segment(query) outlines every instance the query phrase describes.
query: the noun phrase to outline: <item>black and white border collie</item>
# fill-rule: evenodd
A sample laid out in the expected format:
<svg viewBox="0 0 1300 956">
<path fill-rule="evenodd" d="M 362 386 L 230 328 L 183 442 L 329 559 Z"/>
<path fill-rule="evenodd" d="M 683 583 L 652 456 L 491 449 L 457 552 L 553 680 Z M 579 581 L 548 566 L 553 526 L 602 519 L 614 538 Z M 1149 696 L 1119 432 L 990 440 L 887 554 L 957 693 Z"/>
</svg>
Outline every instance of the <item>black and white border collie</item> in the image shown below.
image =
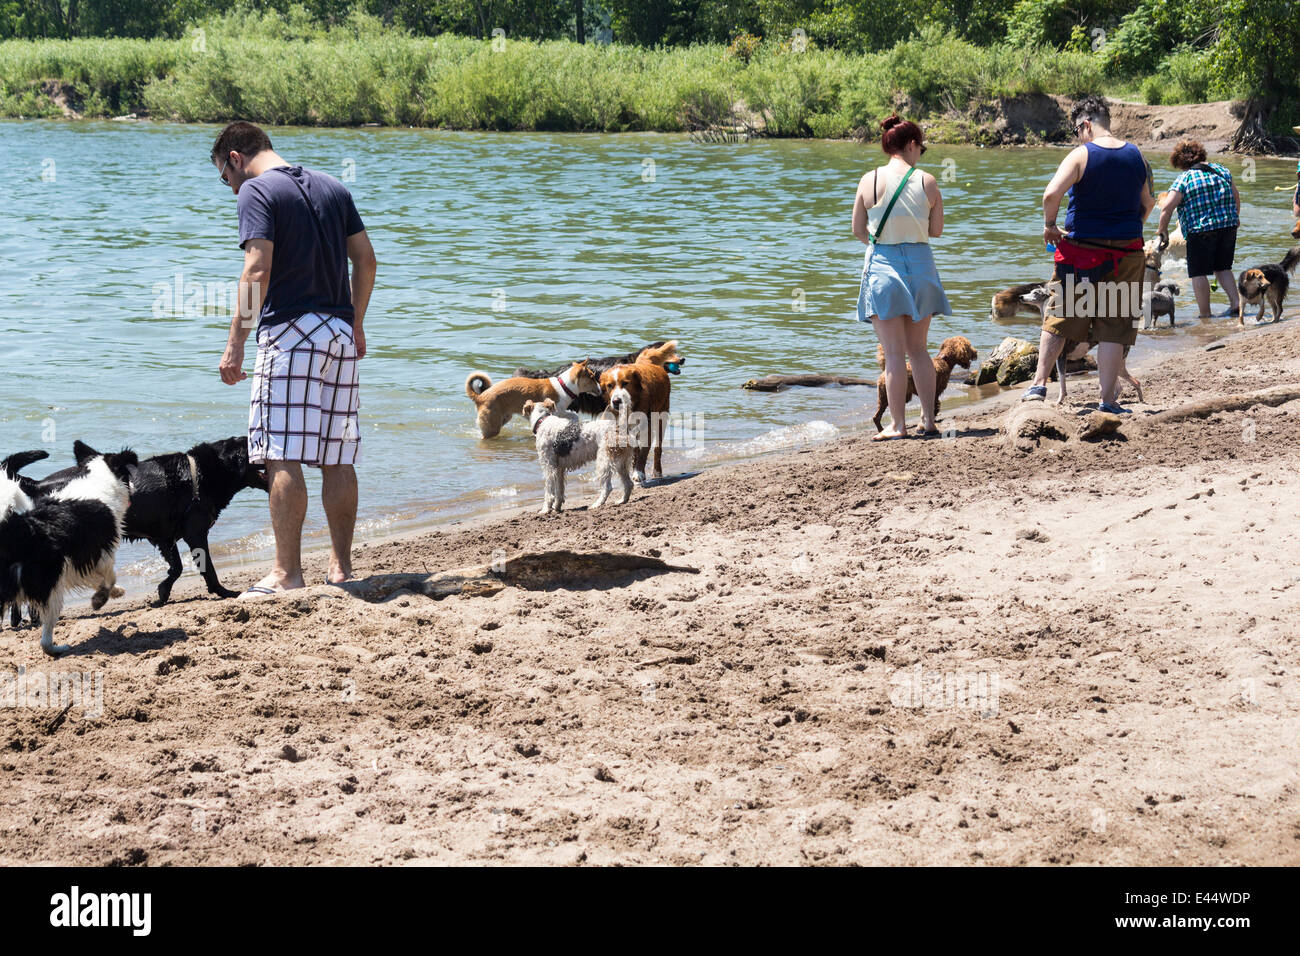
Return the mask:
<svg viewBox="0 0 1300 956">
<path fill-rule="evenodd" d="M 0 474 L 0 605 L 26 603 L 39 616 L 42 626 L 41 649 L 52 656 L 67 652 L 68 645 L 53 645 L 53 632 L 69 590 L 92 589 L 92 608 L 100 610 L 110 597 L 121 596 L 122 590 L 116 587 L 115 558 L 129 501 L 130 472 L 139 462 L 133 451 L 102 455 L 78 441 L 74 446 L 78 473 L 70 482 L 48 496 L 34 499 L 10 476 Z"/>
</svg>

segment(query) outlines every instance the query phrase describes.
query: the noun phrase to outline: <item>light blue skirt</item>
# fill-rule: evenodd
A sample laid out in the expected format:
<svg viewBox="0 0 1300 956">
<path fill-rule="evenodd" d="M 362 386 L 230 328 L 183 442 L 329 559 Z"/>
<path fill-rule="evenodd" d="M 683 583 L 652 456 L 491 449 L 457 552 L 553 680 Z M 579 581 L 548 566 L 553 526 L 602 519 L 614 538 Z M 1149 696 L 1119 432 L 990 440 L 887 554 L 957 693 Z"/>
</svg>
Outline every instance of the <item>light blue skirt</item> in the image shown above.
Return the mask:
<svg viewBox="0 0 1300 956">
<path fill-rule="evenodd" d="M 916 322 L 935 314 L 951 314 L 951 308 L 935 265 L 929 243 L 873 244 L 866 253 L 857 306 L 857 319 L 867 324 L 875 316 L 886 319 L 908 314 Z"/>
</svg>

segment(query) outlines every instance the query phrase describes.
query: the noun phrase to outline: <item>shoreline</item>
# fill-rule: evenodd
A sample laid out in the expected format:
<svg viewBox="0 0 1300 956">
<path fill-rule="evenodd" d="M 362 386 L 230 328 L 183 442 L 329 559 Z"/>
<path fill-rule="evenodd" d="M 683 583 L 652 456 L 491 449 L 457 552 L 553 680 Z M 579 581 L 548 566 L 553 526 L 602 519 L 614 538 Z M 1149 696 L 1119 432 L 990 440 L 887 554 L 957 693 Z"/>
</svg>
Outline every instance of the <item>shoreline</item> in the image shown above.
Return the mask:
<svg viewBox="0 0 1300 956">
<path fill-rule="evenodd" d="M 1300 656 L 1291 625 L 1300 609 L 1291 524 L 1266 517 L 1292 512 L 1300 478 L 1300 322 L 1233 331 L 1219 350 L 1181 349 L 1147 373 L 1148 402 L 1100 442 L 1043 438 L 1033 452 L 1012 452 L 999 431 L 1012 398 L 957 413 L 958 437 L 871 445 L 864 434 L 719 469 L 637 495 L 625 506 L 552 518 L 521 514 L 361 548 L 356 565 L 368 589 L 316 587 L 265 602 L 208 601 L 187 588 L 162 610 L 126 600 L 61 622 L 59 638 L 74 649 L 56 664 L 42 660 L 33 633 L 7 633 L 15 669 L 103 673 L 103 714 L 73 708 L 57 733 L 44 733 L 46 709 L 0 708 L 11 797 L 0 810 L 4 862 L 297 863 L 1277 864 L 1300 863 L 1294 831 Z M 498 552 L 532 561 L 530 569 L 431 600 L 411 576 L 493 563 Z M 1082 415 L 1096 398 L 1095 383 L 1079 381 L 1068 413 Z M 606 556 L 575 565 L 568 551 Z"/>
<path fill-rule="evenodd" d="M 391 545 L 443 531 L 476 527 L 532 514 L 541 500 L 542 478 L 535 474 L 529 484 L 517 484 L 515 498 L 529 503 L 494 507 L 490 492 L 480 492 L 475 502 L 458 501 L 462 507 L 446 519 L 394 521 L 395 529 L 357 539 L 357 547 Z M 869 414 L 856 424 L 843 427 L 836 425 L 836 434 L 752 454 L 710 460 L 697 471 L 670 472 L 650 489 L 671 484 L 723 468 L 733 467 L 792 454 L 842 440 L 875 434 Z M 1016 405 L 1026 385 L 1015 385 L 1005 389 L 995 385 L 973 386 L 959 383 L 948 388 L 949 398 L 940 405 L 946 420 Z M 1191 324 L 1183 324 L 1183 334 L 1170 345 L 1158 346 L 1144 351 L 1130 366 L 1130 371 L 1146 375 L 1181 352 L 1204 348 L 1206 343 L 1240 334 L 1240 330 L 1227 319 L 1202 329 L 1200 338 L 1183 337 L 1192 332 Z M 270 570 L 270 544 L 261 547 L 256 558 L 242 559 L 243 550 L 217 554 L 222 572 L 228 567 L 250 576 L 250 585 Z M 303 558 L 322 557 L 329 552 L 329 538 L 321 528 L 311 540 L 303 540 Z M 590 489 L 580 476 L 590 476 L 590 467 L 569 476 L 569 486 L 585 501 Z M 149 593 L 157 582 L 138 574 L 121 574 L 123 582 L 138 585 L 135 593 Z M 181 594 L 182 584 L 201 585 L 199 574 L 187 565 L 185 572 L 175 583 L 175 593 Z M 1070 377 L 1071 385 L 1094 386 L 1097 374 L 1094 370 Z M 910 428 L 919 414 L 917 399 L 913 398 L 908 404 Z M 869 406 L 875 392 L 866 386 L 853 386 L 861 388 Z M 165 566 L 155 553 L 151 559 L 159 576 Z M 436 502 L 432 509 L 442 511 L 446 502 Z M 1057 386 L 1053 383 L 1049 388 L 1049 399 Z M 200 597 L 204 590 L 196 586 L 195 594 Z M 639 485 L 632 495 L 642 494 Z M 1170 341 L 1165 336 L 1157 342 Z"/>
<path fill-rule="evenodd" d="M 475 127 L 390 125 L 368 122 L 345 125 L 274 124 L 271 128 L 312 131 L 378 129 L 383 130 L 404 129 L 415 132 L 466 133 L 510 136 L 527 134 L 624 137 L 645 136 L 670 136 L 692 139 L 705 132 L 679 129 L 588 130 L 484 129 Z M 1026 138 L 1024 129 L 996 142 L 987 142 L 988 134 L 995 130 L 996 121 L 972 127 L 972 135 L 949 136 L 954 116 L 931 114 L 917 120 L 927 134 L 928 142 L 937 145 L 973 146 L 983 149 L 1001 149 L 1072 148 L 1073 142 L 1062 135 L 1046 139 Z M 208 121 L 131 114 L 120 116 L 44 116 L 0 115 L 0 122 L 116 123 L 194 126 L 220 126 Z M 1162 130 L 1157 137 L 1141 135 L 1132 118 L 1117 120 L 1115 126 L 1121 136 L 1137 144 L 1143 152 L 1171 153 L 1179 138 L 1197 130 Z M 1227 130 L 1216 129 L 1200 140 L 1211 155 L 1247 155 L 1254 159 L 1289 161 L 1295 159 L 1300 151 L 1238 154 L 1227 151 Z M 1227 101 L 1219 102 L 1151 105 L 1111 99 L 1126 114 L 1165 110 L 1183 113 L 1215 109 L 1227 105 Z M 812 135 L 772 134 L 762 131 L 729 145 L 735 146 L 767 139 L 796 142 L 865 142 L 861 137 L 851 132 L 840 136 L 823 137 Z M 1068 102 L 1066 97 L 1035 94 L 1043 99 Z"/>
</svg>

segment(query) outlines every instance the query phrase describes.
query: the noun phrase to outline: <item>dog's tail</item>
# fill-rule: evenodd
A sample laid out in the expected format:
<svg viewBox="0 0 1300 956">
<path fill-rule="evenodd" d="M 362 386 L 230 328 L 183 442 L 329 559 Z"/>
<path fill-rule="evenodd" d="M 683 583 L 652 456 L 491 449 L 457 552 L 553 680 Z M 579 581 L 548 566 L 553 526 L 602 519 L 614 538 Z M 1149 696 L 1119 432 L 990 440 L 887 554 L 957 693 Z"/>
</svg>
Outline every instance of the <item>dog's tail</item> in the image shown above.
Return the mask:
<svg viewBox="0 0 1300 956">
<path fill-rule="evenodd" d="M 1286 254 L 1280 264 L 1284 271 L 1288 273 L 1293 272 L 1298 264 L 1300 264 L 1300 245 L 1295 245 Z"/>
<path fill-rule="evenodd" d="M 35 462 L 49 457 L 49 452 L 42 450 L 32 450 L 14 454 L 0 461 L 0 468 L 6 476 L 12 479 L 17 477 L 21 469 Z"/>
<path fill-rule="evenodd" d="M 490 378 L 485 372 L 471 372 L 466 380 L 465 387 L 467 396 L 478 404 L 480 395 L 493 386 Z"/>
</svg>

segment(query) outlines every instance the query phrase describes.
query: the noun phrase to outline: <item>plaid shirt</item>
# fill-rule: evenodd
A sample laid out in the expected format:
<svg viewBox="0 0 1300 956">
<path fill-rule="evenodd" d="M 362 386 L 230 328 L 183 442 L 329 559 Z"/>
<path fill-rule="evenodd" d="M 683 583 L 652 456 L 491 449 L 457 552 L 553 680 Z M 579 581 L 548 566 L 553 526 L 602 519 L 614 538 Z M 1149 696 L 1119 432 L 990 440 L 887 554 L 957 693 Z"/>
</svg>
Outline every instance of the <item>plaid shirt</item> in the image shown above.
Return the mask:
<svg viewBox="0 0 1300 956">
<path fill-rule="evenodd" d="M 1169 189 L 1179 191 L 1184 197 L 1178 208 L 1179 223 L 1184 236 L 1216 229 L 1239 226 L 1239 219 L 1233 198 L 1231 173 L 1225 167 L 1216 163 L 1207 163 L 1215 173 L 1193 168 L 1182 172 L 1171 185 Z"/>
</svg>

